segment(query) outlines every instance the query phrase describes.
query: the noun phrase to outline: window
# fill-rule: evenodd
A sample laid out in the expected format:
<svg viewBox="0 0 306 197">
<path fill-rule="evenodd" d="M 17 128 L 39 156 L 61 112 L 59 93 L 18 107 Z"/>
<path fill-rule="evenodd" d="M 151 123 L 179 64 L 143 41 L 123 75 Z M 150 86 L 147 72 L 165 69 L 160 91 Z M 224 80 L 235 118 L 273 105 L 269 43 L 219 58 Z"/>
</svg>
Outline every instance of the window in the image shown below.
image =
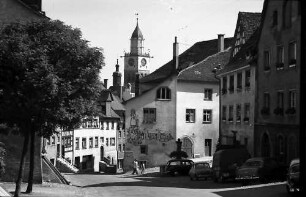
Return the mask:
<svg viewBox="0 0 306 197">
<path fill-rule="evenodd" d="M 98 137 L 95 137 L 95 147 L 98 147 Z"/>
<path fill-rule="evenodd" d="M 115 146 L 115 138 L 110 138 L 110 146 Z"/>
<path fill-rule="evenodd" d="M 263 96 L 264 96 L 263 99 L 264 99 L 263 108 L 261 110 L 261 114 L 265 115 L 269 115 L 270 113 L 270 94 L 266 92 Z"/>
<path fill-rule="evenodd" d="M 47 145 L 50 145 L 50 139 L 46 139 Z"/>
<path fill-rule="evenodd" d="M 78 150 L 79 150 L 79 137 L 77 137 L 75 141 L 75 149 Z"/>
<path fill-rule="evenodd" d="M 144 115 L 143 120 L 144 123 L 152 123 L 156 122 L 156 109 L 154 108 L 144 108 L 143 111 Z"/>
<path fill-rule="evenodd" d="M 146 145 L 140 145 L 140 153 L 143 154 L 148 154 L 148 146 Z"/>
<path fill-rule="evenodd" d="M 104 122 L 101 122 L 101 130 L 104 130 Z"/>
<path fill-rule="evenodd" d="M 234 89 L 234 75 L 232 75 L 230 76 L 229 87 L 229 92 L 232 93 L 233 93 Z"/>
<path fill-rule="evenodd" d="M 106 138 L 106 146 L 110 145 L 109 144 L 109 138 Z"/>
<path fill-rule="evenodd" d="M 222 78 L 222 94 L 226 94 L 227 92 L 227 77 L 226 76 Z"/>
<path fill-rule="evenodd" d="M 100 137 L 100 141 L 101 145 L 104 144 L 104 137 Z"/>
<path fill-rule="evenodd" d="M 289 67 L 292 67 L 296 65 L 296 42 L 291 42 L 290 44 L 289 42 L 289 48 L 288 46 L 289 53 L 288 51 L 289 58 L 288 56 L 289 62 Z"/>
<path fill-rule="evenodd" d="M 244 108 L 244 121 L 247 121 L 245 122 L 249 121 L 250 115 L 250 104 L 249 103 L 245 103 Z"/>
<path fill-rule="evenodd" d="M 284 47 L 282 46 L 278 46 L 277 49 L 277 56 L 276 69 L 283 69 L 284 65 Z"/>
<path fill-rule="evenodd" d="M 157 99 L 160 100 L 170 100 L 171 98 L 171 90 L 169 88 L 165 87 L 162 87 L 158 89 L 157 92 Z"/>
<path fill-rule="evenodd" d="M 236 122 L 240 122 L 241 120 L 241 106 L 242 105 L 238 104 L 236 106 Z"/>
<path fill-rule="evenodd" d="M 114 122 L 112 120 L 111 125 L 111 129 L 114 129 Z"/>
<path fill-rule="evenodd" d="M 195 109 L 186 109 L 186 122 L 192 123 L 195 122 Z"/>
<path fill-rule="evenodd" d="M 250 70 L 246 70 L 245 73 L 245 87 L 248 88 L 250 87 L 250 77 L 251 73 Z"/>
<path fill-rule="evenodd" d="M 120 152 L 122 152 L 122 147 L 120 143 L 118 146 L 119 153 Z"/>
<path fill-rule="evenodd" d="M 210 110 L 204 109 L 203 112 L 203 123 L 211 123 L 212 121 L 212 110 Z"/>
<path fill-rule="evenodd" d="M 264 70 L 266 71 L 270 70 L 270 56 L 269 51 L 264 51 Z"/>
<path fill-rule="evenodd" d="M 125 144 L 123 144 L 123 151 L 125 151 Z"/>
<path fill-rule="evenodd" d="M 270 108 L 270 97 L 269 93 L 264 93 L 264 107 L 269 108 Z"/>
<path fill-rule="evenodd" d="M 86 149 L 86 138 L 82 138 L 82 149 Z"/>
<path fill-rule="evenodd" d="M 93 148 L 93 137 L 90 137 L 89 140 L 89 148 Z"/>
<path fill-rule="evenodd" d="M 226 106 L 222 106 L 222 120 L 226 120 L 227 107 Z"/>
<path fill-rule="evenodd" d="M 52 136 L 52 145 L 55 145 L 55 136 Z"/>
<path fill-rule="evenodd" d="M 204 89 L 204 100 L 208 100 L 211 101 L 212 99 L 212 89 Z"/>
<path fill-rule="evenodd" d="M 233 107 L 231 104 L 229 107 L 229 116 L 228 121 L 232 122 L 233 120 Z"/>
<path fill-rule="evenodd" d="M 118 134 L 118 138 L 121 138 L 121 131 L 119 129 Z"/>
<path fill-rule="evenodd" d="M 278 22 L 278 15 L 277 11 L 274 11 L 273 14 L 272 23 L 272 27 L 273 27 L 277 26 Z"/>
<path fill-rule="evenodd" d="M 241 72 L 237 74 L 237 91 L 241 91 L 242 87 L 242 73 Z"/>
<path fill-rule="evenodd" d="M 289 93 L 289 107 L 292 108 L 296 108 L 296 90 L 290 90 Z"/>
<path fill-rule="evenodd" d="M 106 130 L 109 130 L 109 122 L 106 122 Z"/>
<path fill-rule="evenodd" d="M 291 27 L 292 21 L 292 3 L 289 1 L 285 1 L 285 2 L 284 19 L 283 17 L 284 21 L 284 26 L 287 28 Z"/>
<path fill-rule="evenodd" d="M 278 107 L 283 109 L 284 105 L 284 92 L 283 91 L 279 91 L 278 93 L 277 91 L 277 101 Z"/>
</svg>

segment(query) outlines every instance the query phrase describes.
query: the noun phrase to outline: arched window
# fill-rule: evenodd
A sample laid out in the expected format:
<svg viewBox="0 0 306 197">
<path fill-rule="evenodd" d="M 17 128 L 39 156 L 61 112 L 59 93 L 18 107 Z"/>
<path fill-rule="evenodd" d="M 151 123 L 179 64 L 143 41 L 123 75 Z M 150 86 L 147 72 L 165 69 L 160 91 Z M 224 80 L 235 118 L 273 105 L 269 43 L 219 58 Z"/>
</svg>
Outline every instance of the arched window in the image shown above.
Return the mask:
<svg viewBox="0 0 306 197">
<path fill-rule="evenodd" d="M 171 98 L 171 90 L 167 87 L 162 87 L 158 89 L 157 92 L 157 96 L 156 96 L 158 100 L 170 100 Z"/>
</svg>

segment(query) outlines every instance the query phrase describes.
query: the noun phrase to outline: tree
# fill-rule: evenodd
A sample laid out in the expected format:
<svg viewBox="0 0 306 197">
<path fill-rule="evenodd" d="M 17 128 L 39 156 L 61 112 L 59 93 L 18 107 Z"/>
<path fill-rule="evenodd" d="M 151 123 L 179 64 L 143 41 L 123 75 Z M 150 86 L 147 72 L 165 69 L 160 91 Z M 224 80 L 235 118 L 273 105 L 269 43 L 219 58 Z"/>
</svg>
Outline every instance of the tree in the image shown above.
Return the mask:
<svg viewBox="0 0 306 197">
<path fill-rule="evenodd" d="M 46 137 L 50 137 L 57 127 L 71 129 L 80 123 L 81 118 L 85 115 L 91 115 L 96 112 L 97 106 L 95 105 L 98 95 L 100 86 L 99 77 L 99 72 L 104 64 L 104 57 L 101 49 L 89 46 L 87 41 L 82 39 L 82 35 L 79 29 L 75 29 L 58 21 L 43 20 L 34 22 L 24 23 L 13 23 L 4 27 L 0 34 L 0 123 L 4 123 L 12 127 L 18 127 L 20 134 L 24 136 L 24 141 L 23 150 L 20 162 L 19 174 L 16 183 L 15 196 L 19 196 L 25 155 L 26 155 L 29 141 L 31 141 L 30 152 L 30 169 L 27 192 L 32 192 L 34 161 L 34 148 L 35 134 Z"/>
</svg>

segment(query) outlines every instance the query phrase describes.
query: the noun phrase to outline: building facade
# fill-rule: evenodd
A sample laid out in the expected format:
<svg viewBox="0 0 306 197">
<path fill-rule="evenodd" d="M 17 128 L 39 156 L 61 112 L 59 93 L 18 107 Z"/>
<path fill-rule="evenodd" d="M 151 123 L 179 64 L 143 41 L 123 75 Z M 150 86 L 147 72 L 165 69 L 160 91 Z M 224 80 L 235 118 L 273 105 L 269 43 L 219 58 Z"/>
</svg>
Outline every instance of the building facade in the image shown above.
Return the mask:
<svg viewBox="0 0 306 197">
<path fill-rule="evenodd" d="M 264 3 L 262 23 L 258 46 L 257 94 L 256 101 L 257 99 L 255 130 L 255 155 L 260 156 L 268 156 L 276 158 L 280 162 L 286 164 L 299 155 L 299 138 L 300 116 L 300 79 L 301 65 L 300 61 L 301 57 L 301 10 L 300 1 L 286 1 L 266 0 Z"/>
<path fill-rule="evenodd" d="M 218 40 L 211 40 L 198 43 L 180 55 L 178 53 L 178 44 L 175 40 L 173 60 L 169 62 L 151 74 L 141 79 L 139 86 L 139 95 L 125 102 L 126 112 L 127 147 L 125 154 L 125 160 L 131 168 L 133 159 L 137 158 L 140 162 L 144 162 L 149 166 L 157 166 L 166 163 L 170 158 L 169 156 L 171 152 L 176 150 L 176 142 L 177 138 L 182 138 L 182 150 L 186 151 L 190 159 L 196 157 L 211 156 L 217 143 L 219 126 L 218 116 L 219 112 L 218 85 L 218 81 L 215 77 L 212 71 L 215 64 L 226 64 L 229 59 L 230 53 L 228 49 L 218 55 Z M 230 39 L 227 39 L 226 46 L 229 47 Z M 212 50 L 204 50 L 208 48 Z"/>
<path fill-rule="evenodd" d="M 221 145 L 242 145 L 246 147 L 251 155 L 254 155 L 253 146 L 254 148 L 254 123 L 256 84 L 256 62 L 253 60 L 256 54 L 256 44 L 258 36 L 258 28 L 260 24 L 261 14 L 257 13 L 239 12 L 235 32 L 235 42 L 233 46 L 233 49 L 229 63 L 222 68 L 218 73 L 218 76 L 220 80 L 221 92 L 221 110 L 220 119 L 221 123 L 220 136 L 220 141 Z"/>
</svg>

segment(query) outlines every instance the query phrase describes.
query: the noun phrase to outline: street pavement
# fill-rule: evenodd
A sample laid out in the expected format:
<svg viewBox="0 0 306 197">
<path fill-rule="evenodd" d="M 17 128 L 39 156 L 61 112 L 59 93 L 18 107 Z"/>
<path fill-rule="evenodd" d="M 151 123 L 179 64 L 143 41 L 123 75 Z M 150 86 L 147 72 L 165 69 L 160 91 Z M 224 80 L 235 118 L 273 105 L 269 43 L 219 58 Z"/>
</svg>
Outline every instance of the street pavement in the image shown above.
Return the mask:
<svg viewBox="0 0 306 197">
<path fill-rule="evenodd" d="M 146 175 L 131 175 L 131 172 L 123 174 L 112 175 L 95 173 L 96 174 L 63 174 L 71 183 L 71 185 L 66 185 L 50 183 L 46 183 L 34 186 L 32 194 L 28 194 L 22 193 L 21 196 L 25 197 L 59 197 L 66 196 L 105 197 L 169 197 L 173 196 L 178 197 L 188 196 L 195 197 L 231 197 L 229 196 L 241 197 L 245 196 L 250 197 L 275 197 L 286 197 L 290 196 L 286 192 L 284 182 L 274 183 L 259 185 L 259 184 L 242 187 L 241 184 L 233 182 L 220 183 L 216 183 L 211 180 L 207 180 L 191 181 L 188 176 L 166 176 L 160 177 L 158 172 L 151 172 L 148 170 Z M 11 183 L 0 183 L 0 185 L 12 194 L 15 188 L 15 184 Z M 22 191 L 26 190 L 26 184 L 22 184 Z"/>
</svg>

